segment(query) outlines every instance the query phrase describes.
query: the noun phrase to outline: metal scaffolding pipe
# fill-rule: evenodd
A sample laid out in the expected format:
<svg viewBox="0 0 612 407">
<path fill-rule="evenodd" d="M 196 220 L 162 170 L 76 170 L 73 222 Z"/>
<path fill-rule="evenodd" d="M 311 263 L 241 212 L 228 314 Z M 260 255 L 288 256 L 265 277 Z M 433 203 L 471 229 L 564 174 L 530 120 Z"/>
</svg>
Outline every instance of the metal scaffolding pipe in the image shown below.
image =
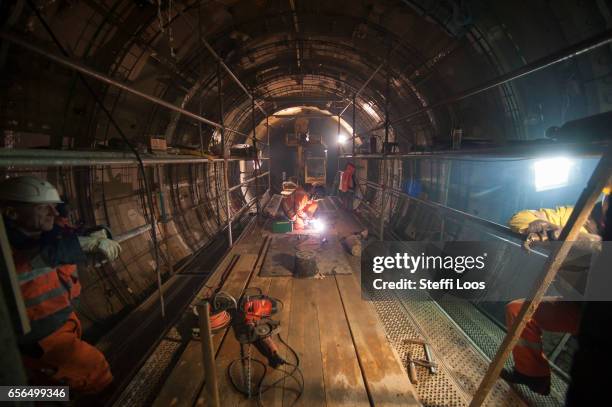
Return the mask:
<svg viewBox="0 0 612 407">
<path fill-rule="evenodd" d="M 397 195 L 424 205 L 447 213 L 472 222 L 484 227 L 495 230 L 496 232 L 501 233 L 518 241 L 522 241 L 525 236 L 512 232 L 510 228 L 492 221 L 484 219 L 463 211 L 443 205 L 439 203 L 414 197 L 399 189 L 388 185 L 385 189 L 386 193 L 393 193 Z M 375 189 L 380 191 L 383 189 L 381 185 L 372 181 L 358 177 L 357 181 L 365 184 Z"/>
<path fill-rule="evenodd" d="M 451 104 L 520 78 L 559 63 L 591 51 L 612 42 L 612 30 L 607 30 L 596 36 L 537 60 L 520 68 L 497 77 L 485 83 L 417 110 L 409 114 L 396 119 L 389 123 L 392 125 L 413 118 L 439 107 Z M 364 134 L 384 128 L 384 125 L 379 125 L 363 132 Z"/>
<path fill-rule="evenodd" d="M 386 63 L 386 61 L 382 63 L 381 63 L 354 95 L 352 99 L 344 108 L 339 114 L 338 116 L 342 116 L 351 105 L 351 104 L 355 105 L 356 99 L 367 86 L 375 76 Z"/>
<path fill-rule="evenodd" d="M 79 72 L 83 74 L 147 100 L 161 106 L 203 123 L 230 131 L 243 136 L 247 136 L 246 134 L 223 126 L 217 123 L 182 108 L 176 106 L 159 98 L 144 93 L 126 84 L 116 80 L 104 74 L 73 60 L 57 55 L 35 45 L 31 44 L 15 35 L 7 32 L 0 32 L 0 38 L 4 39 L 49 59 L 59 64 Z"/>
<path fill-rule="evenodd" d="M 229 191 L 231 192 L 260 178 L 268 175 L 269 173 L 269 171 L 266 172 L 246 180 L 230 188 Z"/>
<path fill-rule="evenodd" d="M 602 190 L 612 179 L 612 146 L 602 157 L 592 174 L 586 186 L 583 190 L 567 222 L 563 228 L 559 238 L 560 244 L 553 246 L 552 251 L 526 300 L 523 304 L 515 320 L 504 338 L 488 368 L 469 406 L 478 407 L 484 404 L 512 350 L 518 342 L 521 334 L 527 324 L 531 319 L 558 272 L 595 205 Z"/>
<path fill-rule="evenodd" d="M 607 142 L 599 143 L 553 143 L 545 144 L 491 148 L 456 150 L 448 150 L 404 153 L 400 154 L 341 154 L 339 158 L 400 160 L 405 159 L 431 158 L 442 159 L 459 159 L 468 160 L 472 158 L 478 160 L 484 160 L 488 154 L 492 158 L 506 157 L 511 158 L 523 158 L 538 157 L 565 154 L 570 154 L 573 156 L 600 156 L 604 151 L 608 144 Z"/>
<path fill-rule="evenodd" d="M 239 79 L 225 63 L 212 47 L 205 39 L 201 39 L 201 41 L 206 48 L 210 52 L 220 65 L 236 83 L 245 93 L 261 112 L 263 114 L 266 116 L 268 115 L 266 111 L 262 108 L 259 102 L 256 102 L 252 93 L 248 91 L 248 90 Z"/>
<path fill-rule="evenodd" d="M 276 114 L 270 115 L 270 117 L 279 118 L 294 118 L 301 117 L 310 119 L 311 118 L 332 118 L 338 116 L 334 114 L 326 114 L 322 113 L 312 114 L 305 113 L 307 114 Z"/>
<path fill-rule="evenodd" d="M 0 149 L 0 167 L 47 167 L 70 166 L 115 165 L 133 165 L 138 164 L 137 158 L 130 153 L 116 152 L 85 151 L 65 150 L 34 149 Z M 223 162 L 225 159 L 217 158 L 213 159 L 188 156 L 158 155 L 145 155 L 141 155 L 144 166 L 163 164 L 187 164 L 217 162 Z M 246 158 L 234 158 L 227 161 L 249 161 L 254 159 Z M 260 160 L 266 160 L 269 158 L 260 158 Z"/>
<path fill-rule="evenodd" d="M 208 405 L 212 407 L 220 407 L 219 382 L 216 370 L 214 346 L 210 321 L 210 304 L 205 301 L 197 305 L 197 309 L 199 318 L 199 325 L 201 345 L 201 350 L 202 362 L 204 370 L 205 380 L 205 394 L 207 395 Z"/>
</svg>

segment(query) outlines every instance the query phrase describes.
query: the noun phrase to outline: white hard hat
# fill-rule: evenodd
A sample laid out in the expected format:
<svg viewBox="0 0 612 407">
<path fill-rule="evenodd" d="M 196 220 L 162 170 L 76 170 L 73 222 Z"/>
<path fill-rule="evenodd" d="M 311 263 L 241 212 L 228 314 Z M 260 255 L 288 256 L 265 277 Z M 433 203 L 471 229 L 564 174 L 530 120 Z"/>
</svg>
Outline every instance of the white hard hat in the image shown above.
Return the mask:
<svg viewBox="0 0 612 407">
<path fill-rule="evenodd" d="M 297 185 L 293 182 L 289 181 L 286 181 L 282 183 L 282 189 L 281 193 L 283 196 L 287 196 L 291 195 L 297 188 Z"/>
<path fill-rule="evenodd" d="M 53 203 L 61 203 L 62 201 L 56 188 L 48 182 L 39 178 L 31 176 L 22 176 L 7 179 L 0 184 L 0 201 L 12 201 L 38 204 Z"/>
<path fill-rule="evenodd" d="M 282 186 L 283 190 L 293 190 L 297 189 L 297 184 L 291 181 L 286 181 L 282 183 Z"/>
</svg>

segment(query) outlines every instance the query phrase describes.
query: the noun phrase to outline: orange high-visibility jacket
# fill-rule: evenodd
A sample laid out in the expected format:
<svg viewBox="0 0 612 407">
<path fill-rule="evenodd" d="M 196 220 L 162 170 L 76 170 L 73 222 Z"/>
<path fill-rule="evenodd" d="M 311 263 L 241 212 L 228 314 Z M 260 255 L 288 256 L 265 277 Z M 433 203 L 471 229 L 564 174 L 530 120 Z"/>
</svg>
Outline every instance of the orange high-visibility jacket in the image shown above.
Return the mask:
<svg viewBox="0 0 612 407">
<path fill-rule="evenodd" d="M 340 191 L 345 192 L 354 189 L 354 183 L 353 176 L 355 171 L 355 167 L 352 163 L 347 163 L 344 171 L 342 172 L 340 186 Z"/>
<path fill-rule="evenodd" d="M 283 198 L 282 202 L 282 206 L 287 216 L 291 220 L 296 220 L 296 217 L 304 218 L 308 216 L 304 211 L 305 207 L 309 204 L 310 200 L 309 201 L 308 194 L 301 188 L 297 188 L 292 194 Z"/>
<path fill-rule="evenodd" d="M 65 324 L 73 310 L 72 303 L 80 294 L 81 286 L 78 278 L 77 267 L 70 259 L 79 259 L 83 256 L 76 235 L 66 238 L 66 245 L 59 236 L 54 236 L 51 241 L 43 242 L 39 250 L 35 248 L 22 248 L 20 236 L 7 228 L 9 239 L 11 243 L 16 271 L 27 313 L 31 323 L 31 331 L 23 337 L 19 338 L 20 343 L 34 343 L 51 334 Z"/>
<path fill-rule="evenodd" d="M 40 254 L 36 256 L 31 260 L 18 251 L 13 252 L 17 274 L 26 308 L 27 314 L 30 320 L 32 329 L 28 336 L 31 341 L 37 341 L 49 335 L 62 326 L 73 311 L 71 302 L 80 295 L 81 287 L 78 279 L 77 268 L 75 264 L 65 264 L 51 267 L 45 262 Z"/>
</svg>

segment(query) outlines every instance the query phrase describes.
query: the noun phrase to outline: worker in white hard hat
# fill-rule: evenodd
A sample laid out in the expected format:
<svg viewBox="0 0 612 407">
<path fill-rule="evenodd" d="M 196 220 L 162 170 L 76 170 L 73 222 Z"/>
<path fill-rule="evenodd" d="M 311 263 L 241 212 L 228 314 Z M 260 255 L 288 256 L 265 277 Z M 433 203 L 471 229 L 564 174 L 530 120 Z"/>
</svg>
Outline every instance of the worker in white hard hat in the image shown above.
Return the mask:
<svg viewBox="0 0 612 407">
<path fill-rule="evenodd" d="M 59 384 L 68 385 L 73 392 L 88 393 L 98 393 L 114 380 L 109 366 L 103 354 L 93 346 L 81 340 L 81 324 L 73 308 L 74 303 L 81 291 L 76 264 L 85 260 L 84 252 L 99 252 L 112 261 L 118 256 L 121 248 L 119 244 L 109 239 L 105 231 L 98 231 L 94 235 L 84 236 L 62 233 L 60 227 L 55 224 L 57 213 L 55 206 L 62 202 L 57 190 L 47 181 L 32 176 L 23 176 L 8 179 L 0 183 L 0 206 L 11 246 L 16 271 L 32 330 L 18 339 L 23 361 L 31 383 L 40 385 Z"/>
</svg>

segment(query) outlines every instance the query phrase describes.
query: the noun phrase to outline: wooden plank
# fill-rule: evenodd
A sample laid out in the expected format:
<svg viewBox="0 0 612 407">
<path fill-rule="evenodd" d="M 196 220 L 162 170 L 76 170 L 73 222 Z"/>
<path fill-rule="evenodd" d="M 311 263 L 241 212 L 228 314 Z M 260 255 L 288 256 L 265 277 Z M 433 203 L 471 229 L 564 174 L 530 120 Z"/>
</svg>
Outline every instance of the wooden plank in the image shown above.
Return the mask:
<svg viewBox="0 0 612 407">
<path fill-rule="evenodd" d="M 360 285 L 354 276 L 335 276 L 342 300 L 345 314 L 348 321 L 367 388 L 374 406 L 419 406 L 417 394 L 406 373 L 399 358 L 390 345 L 375 313 L 370 304 L 361 298 Z"/>
<path fill-rule="evenodd" d="M 230 363 L 240 357 L 240 345 L 236 339 L 233 332 L 229 332 L 219 352 L 217 359 L 217 370 L 221 376 L 220 381 L 221 404 L 229 406 L 257 406 L 257 395 L 254 391 L 252 400 L 247 400 L 245 396 L 236 391 L 228 378 L 227 370 Z M 280 313 L 275 316 L 281 323 L 281 334 L 288 329 L 291 309 L 291 294 L 292 278 L 266 278 L 254 276 L 250 287 L 261 287 L 263 292 L 282 301 L 284 305 Z M 278 386 L 263 393 L 261 399 L 264 406 L 282 406 L 283 396 L 282 381 Z M 270 384 L 283 377 L 282 372 L 268 367 L 264 384 Z M 293 362 L 292 356 L 286 356 L 289 352 L 276 337 L 274 339 L 279 349 L 280 356 Z M 257 382 L 261 370 L 258 364 L 252 362 L 253 376 L 253 385 Z M 205 392 L 203 390 L 197 400 L 196 406 L 205 406 L 207 401 Z M 265 363 L 265 359 L 252 345 L 251 349 L 252 357 Z"/>
<path fill-rule="evenodd" d="M 240 344 L 236 339 L 233 331 L 230 327 L 223 342 L 218 350 L 216 361 L 216 365 L 219 378 L 219 389 L 222 405 L 243 406 L 257 406 L 256 398 L 248 400 L 241 394 L 234 389 L 228 378 L 227 371 L 229 364 L 236 359 L 240 357 Z M 260 288 L 264 294 L 268 293 L 270 288 L 271 279 L 267 277 L 262 277 L 258 276 L 258 270 L 262 265 L 264 252 L 262 251 L 258 260 L 257 266 L 254 271 L 248 286 Z M 203 406 L 207 405 L 206 393 L 201 391 L 195 403 L 196 406 Z M 253 346 L 252 351 L 254 358 L 263 359 L 258 353 Z M 253 365 L 256 373 L 259 373 L 259 366 Z"/>
<path fill-rule="evenodd" d="M 304 387 L 302 396 L 294 405 L 304 407 L 317 406 L 326 406 L 325 385 L 319 334 L 318 308 L 316 307 L 315 290 L 313 283 L 319 280 L 305 279 L 293 279 L 291 299 L 291 313 L 287 341 L 300 357 L 300 367 L 304 377 Z M 283 406 L 291 406 L 295 399 L 296 394 L 290 391 L 284 391 Z M 285 386 L 296 388 L 295 383 L 291 384 L 286 381 Z"/>
<path fill-rule="evenodd" d="M 257 406 L 256 395 L 249 400 L 242 394 L 235 390 L 228 377 L 228 366 L 235 360 L 240 358 L 240 345 L 235 336 L 233 329 L 230 328 L 225 339 L 222 344 L 217 355 L 216 362 L 216 366 L 219 377 L 219 392 L 221 396 L 221 404 L 224 406 Z M 269 291 L 270 278 L 261 278 L 256 281 L 257 285 L 248 285 L 251 287 L 261 287 L 263 294 Z M 262 372 L 260 364 L 252 363 L 252 371 L 253 383 L 257 383 L 257 378 Z M 207 406 L 206 392 L 201 391 L 196 401 L 196 406 Z M 251 350 L 252 357 L 259 360 L 266 361 L 265 360 L 252 345 Z M 240 362 L 236 362 L 236 378 L 240 379 Z"/>
<path fill-rule="evenodd" d="M 294 279 L 290 277 L 271 278 L 269 295 L 282 301 L 282 310 L 274 317 L 281 322 L 281 328 L 280 335 L 286 342 L 290 328 L 292 305 L 292 287 Z M 262 399 L 263 405 L 268 406 L 282 406 L 283 402 L 283 386 L 293 381 L 291 380 L 279 382 L 275 387 L 268 390 L 263 394 Z M 290 363 L 295 363 L 293 354 L 275 337 L 274 340 L 279 349 L 279 355 L 284 359 Z M 263 385 L 269 385 L 282 378 L 284 374 L 279 370 L 271 369 Z M 288 366 L 284 366 L 281 368 L 288 371 L 293 368 Z"/>
<path fill-rule="evenodd" d="M 313 285 L 313 289 L 319 322 L 320 345 L 325 383 L 326 406 L 370 406 L 369 401 L 356 352 L 345 316 L 335 279 L 329 277 L 322 280 L 305 280 Z"/>
<path fill-rule="evenodd" d="M 166 406 L 192 406 L 204 381 L 204 374 L 201 359 L 201 347 L 199 341 L 190 341 L 187 345 L 178 362 L 161 389 L 152 406 L 166 407 Z M 221 289 L 236 297 L 240 296 L 257 261 L 257 255 L 251 254 L 241 255 Z M 213 336 L 214 347 L 217 352 L 227 330 L 222 330 Z"/>
<path fill-rule="evenodd" d="M 332 233 L 327 235 L 327 241 L 323 244 L 320 234 L 312 235 L 308 235 L 301 233 L 298 235 L 291 235 L 287 234 L 272 236 L 270 246 L 262 268 L 262 275 L 271 277 L 282 276 L 292 276 L 294 271 L 294 257 L 297 250 L 310 250 L 315 252 L 316 259 L 320 274 L 351 274 L 351 267 L 347 260 L 344 248 L 336 235 Z"/>
</svg>

